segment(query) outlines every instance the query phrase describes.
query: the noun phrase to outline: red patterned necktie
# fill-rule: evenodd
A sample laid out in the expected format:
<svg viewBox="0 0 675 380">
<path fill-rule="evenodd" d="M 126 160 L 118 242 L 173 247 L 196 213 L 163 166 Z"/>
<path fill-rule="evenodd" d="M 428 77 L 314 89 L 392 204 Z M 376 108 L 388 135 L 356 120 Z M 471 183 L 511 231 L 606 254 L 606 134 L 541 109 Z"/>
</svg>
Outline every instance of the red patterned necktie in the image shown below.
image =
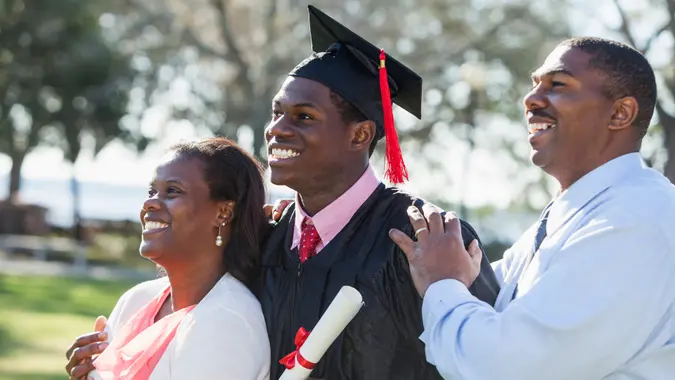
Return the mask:
<svg viewBox="0 0 675 380">
<path fill-rule="evenodd" d="M 301 237 L 299 247 L 299 259 L 302 264 L 308 259 L 316 254 L 316 249 L 321 239 L 316 229 L 311 220 L 305 218 L 302 223 L 301 232 Z"/>
</svg>

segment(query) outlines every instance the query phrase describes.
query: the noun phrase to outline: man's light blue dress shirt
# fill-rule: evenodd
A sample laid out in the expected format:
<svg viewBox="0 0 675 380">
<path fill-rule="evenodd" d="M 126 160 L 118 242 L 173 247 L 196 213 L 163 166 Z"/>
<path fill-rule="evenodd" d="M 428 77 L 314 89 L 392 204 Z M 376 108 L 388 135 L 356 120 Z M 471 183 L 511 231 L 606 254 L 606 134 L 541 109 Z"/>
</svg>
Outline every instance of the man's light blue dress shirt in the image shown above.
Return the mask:
<svg viewBox="0 0 675 380">
<path fill-rule="evenodd" d="M 432 284 L 425 295 L 423 305 L 424 332 L 420 338 L 425 342 L 427 358 L 447 380 L 579 380 L 622 379 L 675 380 L 675 188 L 662 174 L 644 166 L 639 153 L 631 153 L 613 160 L 586 175 L 557 197 L 552 205 L 546 229 L 547 235 L 536 255 L 531 252 L 535 231 L 531 228 L 493 265 L 502 288 L 494 308 L 478 300 L 457 280 L 445 280 Z M 517 283 L 518 295 L 512 300 Z"/>
</svg>

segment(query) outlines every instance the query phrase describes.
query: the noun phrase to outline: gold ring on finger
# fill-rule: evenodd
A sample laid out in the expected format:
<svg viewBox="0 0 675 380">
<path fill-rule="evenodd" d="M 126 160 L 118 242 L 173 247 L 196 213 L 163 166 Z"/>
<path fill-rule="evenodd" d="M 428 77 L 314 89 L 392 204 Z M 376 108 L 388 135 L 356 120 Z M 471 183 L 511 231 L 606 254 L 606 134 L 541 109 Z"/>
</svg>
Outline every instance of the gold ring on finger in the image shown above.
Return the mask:
<svg viewBox="0 0 675 380">
<path fill-rule="evenodd" d="M 415 238 L 417 238 L 418 234 L 428 229 L 427 227 L 422 227 L 415 231 L 415 235 L 414 233 Z"/>
</svg>

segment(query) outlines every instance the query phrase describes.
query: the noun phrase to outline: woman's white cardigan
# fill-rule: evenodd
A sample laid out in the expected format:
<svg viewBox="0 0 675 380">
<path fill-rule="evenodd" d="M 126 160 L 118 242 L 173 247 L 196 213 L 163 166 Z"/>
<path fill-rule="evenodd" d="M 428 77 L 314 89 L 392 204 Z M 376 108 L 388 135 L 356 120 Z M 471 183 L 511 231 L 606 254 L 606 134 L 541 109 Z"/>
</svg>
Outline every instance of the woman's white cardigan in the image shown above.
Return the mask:
<svg viewBox="0 0 675 380">
<path fill-rule="evenodd" d="M 168 346 L 151 375 L 150 380 L 190 380 L 194 379 L 207 380 L 269 380 L 270 350 L 266 327 L 260 304 L 251 291 L 231 275 L 225 274 L 206 296 L 184 319 L 179 326 L 175 336 Z M 106 329 L 111 340 L 126 321 L 158 294 L 169 284 L 166 277 L 139 284 L 128 291 L 121 297 L 110 316 Z"/>
</svg>

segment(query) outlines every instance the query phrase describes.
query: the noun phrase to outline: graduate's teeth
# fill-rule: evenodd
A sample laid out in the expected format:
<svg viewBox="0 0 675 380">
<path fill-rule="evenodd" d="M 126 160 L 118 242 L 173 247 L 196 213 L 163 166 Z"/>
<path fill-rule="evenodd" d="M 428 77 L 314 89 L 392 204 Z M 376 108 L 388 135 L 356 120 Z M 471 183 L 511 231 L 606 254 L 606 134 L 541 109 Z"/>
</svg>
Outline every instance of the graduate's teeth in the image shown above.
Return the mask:
<svg viewBox="0 0 675 380">
<path fill-rule="evenodd" d="M 168 227 L 168 224 L 160 222 L 152 221 L 148 221 L 145 223 L 144 230 L 146 231 L 159 230 Z"/>
<path fill-rule="evenodd" d="M 296 157 L 300 154 L 299 153 L 295 151 L 288 149 L 282 149 L 274 148 L 276 149 L 272 149 L 272 153 L 271 154 L 273 158 L 282 160 L 285 159 Z"/>
<path fill-rule="evenodd" d="M 528 129 L 531 134 L 538 132 L 536 131 L 546 130 L 552 128 L 553 128 L 557 125 L 554 124 L 538 123 L 532 123 L 534 124 L 529 124 Z"/>
</svg>

